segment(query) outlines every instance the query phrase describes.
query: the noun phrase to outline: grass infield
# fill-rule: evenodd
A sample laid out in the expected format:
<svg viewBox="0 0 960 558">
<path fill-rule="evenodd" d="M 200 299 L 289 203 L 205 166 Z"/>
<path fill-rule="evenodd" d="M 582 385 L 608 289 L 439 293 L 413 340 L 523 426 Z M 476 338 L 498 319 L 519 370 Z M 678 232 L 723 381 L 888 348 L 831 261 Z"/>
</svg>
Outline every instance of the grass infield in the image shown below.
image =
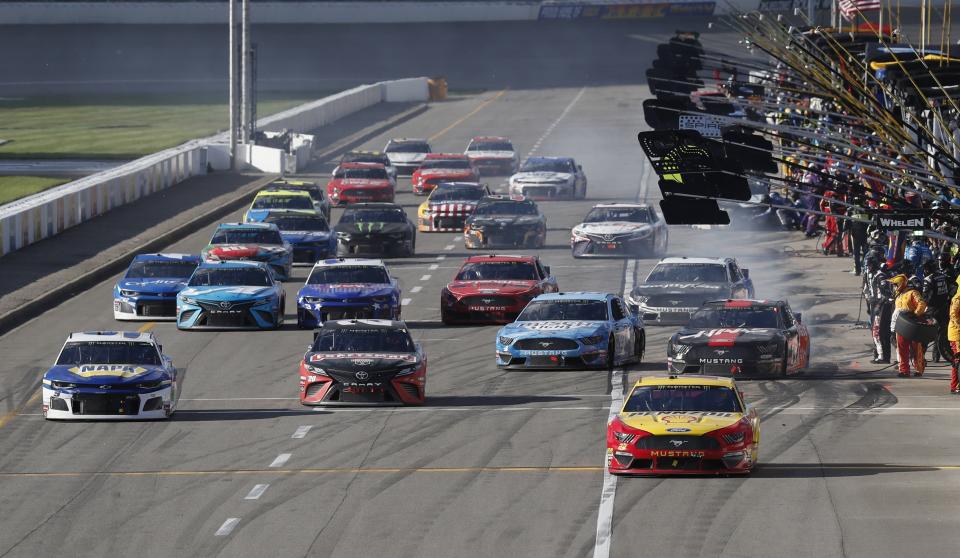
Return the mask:
<svg viewBox="0 0 960 558">
<path fill-rule="evenodd" d="M 0 176 L 0 206 L 23 197 L 37 193 L 42 191 L 68 182 L 71 179 L 64 177 L 55 178 L 49 177 L 21 176 Z"/>
<path fill-rule="evenodd" d="M 0 98 L 0 139 L 8 141 L 0 146 L 0 158 L 33 158 L 132 159 L 183 143 L 188 140 L 211 135 L 228 127 L 228 110 L 226 97 L 209 94 L 130 94 L 118 95 L 103 94 L 98 95 L 16 98 Z M 298 92 L 293 94 L 261 93 L 257 113 L 260 118 L 324 96 L 331 92 Z"/>
</svg>

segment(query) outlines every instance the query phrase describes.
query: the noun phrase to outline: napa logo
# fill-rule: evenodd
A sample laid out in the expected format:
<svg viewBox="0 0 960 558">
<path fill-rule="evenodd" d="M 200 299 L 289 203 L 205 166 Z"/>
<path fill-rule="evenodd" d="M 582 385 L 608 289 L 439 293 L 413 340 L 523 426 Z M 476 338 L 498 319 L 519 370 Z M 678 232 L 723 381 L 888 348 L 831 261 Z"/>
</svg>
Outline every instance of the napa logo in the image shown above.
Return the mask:
<svg viewBox="0 0 960 558">
<path fill-rule="evenodd" d="M 124 378 L 128 378 L 138 376 L 147 372 L 147 369 L 139 366 L 121 365 L 84 365 L 69 368 L 68 371 L 81 377 L 87 378 L 97 376 L 110 376 Z"/>
</svg>

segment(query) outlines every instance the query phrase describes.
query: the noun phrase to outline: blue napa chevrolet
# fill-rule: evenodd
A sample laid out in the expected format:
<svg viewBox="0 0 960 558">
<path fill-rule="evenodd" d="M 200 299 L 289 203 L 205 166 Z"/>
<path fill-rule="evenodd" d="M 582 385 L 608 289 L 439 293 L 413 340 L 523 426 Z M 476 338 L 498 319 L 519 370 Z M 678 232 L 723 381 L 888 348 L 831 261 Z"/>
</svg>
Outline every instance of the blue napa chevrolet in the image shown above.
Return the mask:
<svg viewBox="0 0 960 558">
<path fill-rule="evenodd" d="M 336 258 L 318 262 L 313 268 L 306 282 L 297 294 L 297 308 L 298 326 L 302 328 L 316 327 L 324 321 L 357 318 L 373 318 L 399 320 L 401 313 L 400 289 L 397 280 L 391 276 L 383 260 Z"/>
<path fill-rule="evenodd" d="M 186 288 L 181 291 L 177 299 L 177 328 L 182 329 L 277 329 L 283 325 L 285 296 L 282 284 L 268 264 L 254 261 L 205 262 L 199 266 L 191 277 Z"/>
<path fill-rule="evenodd" d="M 176 409 L 182 381 L 170 358 L 162 353 L 162 347 L 151 332 L 98 332 L 70 333 L 54 364 L 42 377 L 42 413 L 45 419 L 71 420 L 76 419 L 168 419 Z"/>
<path fill-rule="evenodd" d="M 118 320 L 172 320 L 176 318 L 176 296 L 184 287 L 201 260 L 199 255 L 168 253 L 136 255 L 123 277 L 115 284 L 113 292 L 113 308 L 114 318 Z"/>
<path fill-rule="evenodd" d="M 305 210 L 270 210 L 262 222 L 274 224 L 280 229 L 281 237 L 292 246 L 293 265 L 312 265 L 321 260 L 336 256 L 337 239 L 335 234 L 330 229 L 327 219 L 313 211 Z"/>
<path fill-rule="evenodd" d="M 496 361 L 499 368 L 561 369 L 610 368 L 632 362 L 641 362 L 645 348 L 645 331 L 642 319 L 629 311 L 620 297 L 611 294 L 590 292 L 544 293 L 533 299 L 520 314 L 516 321 L 505 326 L 498 332 L 496 339 Z"/>
</svg>

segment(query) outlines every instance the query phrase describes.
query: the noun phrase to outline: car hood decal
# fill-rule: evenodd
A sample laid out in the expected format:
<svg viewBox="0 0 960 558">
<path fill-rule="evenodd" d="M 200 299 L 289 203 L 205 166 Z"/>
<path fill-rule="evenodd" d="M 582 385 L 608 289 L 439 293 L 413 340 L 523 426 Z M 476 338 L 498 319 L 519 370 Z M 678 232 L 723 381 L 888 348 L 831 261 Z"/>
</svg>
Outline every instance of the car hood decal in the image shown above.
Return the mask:
<svg viewBox="0 0 960 558">
<path fill-rule="evenodd" d="M 286 247 L 281 245 L 245 244 L 218 244 L 216 245 L 208 245 L 204 250 L 204 257 L 208 259 L 214 257 L 221 260 L 254 258 L 263 257 L 274 257 L 286 254 L 288 251 Z"/>
<path fill-rule="evenodd" d="M 685 283 L 644 283 L 634 287 L 630 294 L 639 295 L 668 294 L 688 294 L 704 293 L 705 300 L 713 298 L 723 297 L 729 288 L 727 285 L 721 284 Z"/>
<path fill-rule="evenodd" d="M 468 158 L 477 158 L 492 159 L 497 158 L 508 159 L 513 158 L 515 152 L 509 151 L 471 151 L 467 153 Z"/>
<path fill-rule="evenodd" d="M 345 179 L 335 179 L 330 181 L 330 187 L 340 187 L 380 189 L 389 188 L 391 187 L 391 183 L 389 179 L 352 178 Z"/>
<path fill-rule="evenodd" d="M 550 181 L 569 181 L 573 179 L 573 175 L 569 173 L 549 171 L 534 171 L 532 172 L 521 172 L 512 176 L 514 180 L 527 182 Z"/>
<path fill-rule="evenodd" d="M 523 225 L 535 224 L 540 222 L 539 216 L 531 215 L 493 215 L 489 216 L 473 216 L 468 222 L 473 226 L 485 226 L 496 225 L 500 226 Z"/>
<path fill-rule="evenodd" d="M 298 297 L 311 296 L 323 296 L 339 298 L 363 298 L 375 296 L 388 296 L 393 294 L 394 290 L 393 286 L 389 284 L 315 284 L 304 286 L 298 294 Z"/>
<path fill-rule="evenodd" d="M 603 321 L 584 321 L 559 320 L 555 321 L 519 321 L 506 325 L 501 331 L 501 335 L 523 338 L 556 336 L 569 338 L 584 337 L 607 334 L 609 327 L 608 323 Z"/>
<path fill-rule="evenodd" d="M 731 346 L 741 343 L 769 342 L 777 339 L 780 334 L 778 329 L 764 328 L 726 328 L 694 329 L 684 328 L 675 335 L 677 341 L 683 344 L 698 346 L 709 346 L 716 347 Z"/>
<path fill-rule="evenodd" d="M 87 364 L 85 365 L 56 365 L 49 369 L 44 376 L 44 380 L 66 382 L 88 385 L 103 385 L 118 386 L 171 379 L 169 373 L 160 366 L 140 365 Z"/>
<path fill-rule="evenodd" d="M 189 287 L 180 292 L 182 295 L 207 301 L 238 301 L 265 296 L 273 293 L 273 287 L 245 286 L 199 286 L 195 287 Z"/>
<path fill-rule="evenodd" d="M 615 235 L 648 230 L 652 228 L 650 224 L 646 224 L 627 222 L 603 222 L 601 223 L 585 223 L 578 226 L 578 230 L 584 233 L 593 234 L 610 234 Z"/>
<path fill-rule="evenodd" d="M 424 169 L 416 171 L 418 176 L 424 178 L 430 178 L 438 176 L 445 177 L 468 177 L 473 176 L 473 171 L 469 169 L 450 169 L 436 168 L 434 169 Z"/>
<path fill-rule="evenodd" d="M 281 234 L 282 238 L 292 244 L 298 243 L 313 242 L 328 240 L 332 234 L 331 232 L 311 231 L 283 231 Z"/>
<path fill-rule="evenodd" d="M 186 284 L 186 279 L 169 278 L 165 279 L 161 278 L 154 278 L 152 279 L 123 279 L 118 282 L 119 288 L 125 290 L 134 290 L 143 293 L 166 293 L 177 292 L 184 288 Z"/>
<path fill-rule="evenodd" d="M 538 282 L 534 280 L 527 281 L 515 280 L 486 280 L 482 281 L 456 281 L 449 283 L 447 287 L 449 291 L 458 296 L 473 295 L 512 295 L 528 292 L 538 286 Z"/>
<path fill-rule="evenodd" d="M 654 412 L 621 413 L 618 418 L 629 427 L 639 429 L 660 436 L 668 436 L 672 434 L 687 436 L 702 435 L 735 424 L 744 417 L 741 413 L 683 411 L 671 412 Z M 676 450 L 685 450 L 682 443 L 678 443 Z"/>
<path fill-rule="evenodd" d="M 361 222 L 357 223 L 339 224 L 335 227 L 337 232 L 354 233 L 380 233 L 387 234 L 405 232 L 409 231 L 408 225 L 404 223 L 384 222 Z"/>
<path fill-rule="evenodd" d="M 425 160 L 426 153 L 393 152 L 395 153 L 387 153 L 388 159 L 392 162 L 406 163 L 413 162 L 419 162 Z"/>
</svg>

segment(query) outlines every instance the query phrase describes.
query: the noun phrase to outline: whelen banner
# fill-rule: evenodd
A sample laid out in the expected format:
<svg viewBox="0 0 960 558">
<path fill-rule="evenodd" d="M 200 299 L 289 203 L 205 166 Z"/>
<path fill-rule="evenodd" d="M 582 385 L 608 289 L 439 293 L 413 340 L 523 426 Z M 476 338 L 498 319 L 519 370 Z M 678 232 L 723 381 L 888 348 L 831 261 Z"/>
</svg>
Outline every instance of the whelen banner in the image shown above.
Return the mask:
<svg viewBox="0 0 960 558">
<path fill-rule="evenodd" d="M 539 15 L 539 20 L 581 20 L 585 19 L 606 20 L 644 19 L 681 15 L 713 15 L 717 2 L 693 1 L 681 1 L 667 2 L 653 0 L 648 2 L 616 3 L 605 4 L 601 3 L 568 2 L 545 3 L 540 6 Z"/>
<path fill-rule="evenodd" d="M 930 216 L 918 213 L 886 213 L 875 214 L 875 218 L 878 226 L 885 230 L 920 230 L 931 229 L 931 220 Z"/>
</svg>

